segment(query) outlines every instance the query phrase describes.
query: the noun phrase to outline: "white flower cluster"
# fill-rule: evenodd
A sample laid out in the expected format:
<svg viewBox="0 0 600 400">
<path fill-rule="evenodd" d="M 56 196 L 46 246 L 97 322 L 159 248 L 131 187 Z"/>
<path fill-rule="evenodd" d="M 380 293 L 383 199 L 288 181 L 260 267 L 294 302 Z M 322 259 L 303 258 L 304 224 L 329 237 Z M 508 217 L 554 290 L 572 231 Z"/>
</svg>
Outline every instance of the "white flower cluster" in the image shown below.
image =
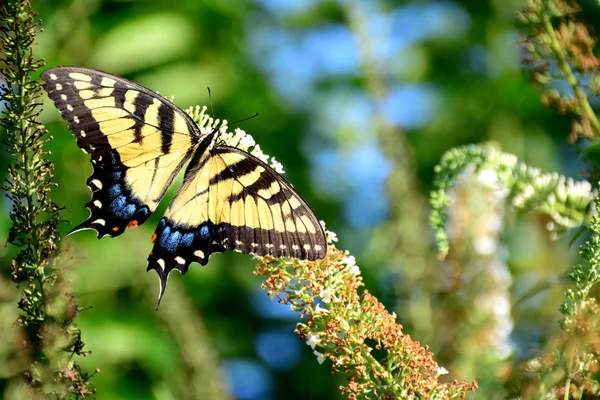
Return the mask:
<svg viewBox="0 0 600 400">
<path fill-rule="evenodd" d="M 544 173 L 539 168 L 531 167 L 519 162 L 517 157 L 511 154 L 500 152 L 490 147 L 485 149 L 486 158 L 483 165 L 477 176 L 479 183 L 489 187 L 504 187 L 502 195 L 507 196 L 509 192 L 508 188 L 512 188 L 513 193 L 516 193 L 512 199 L 513 206 L 520 208 L 539 207 L 545 212 L 549 214 L 557 225 L 567 228 L 572 228 L 580 225 L 582 221 L 574 220 L 564 213 L 557 211 L 565 207 L 558 207 L 554 205 L 568 205 L 567 209 L 581 212 L 586 209 L 595 196 L 592 190 L 591 184 L 587 181 L 577 181 L 555 173 Z"/>
<path fill-rule="evenodd" d="M 587 181 L 574 181 L 572 178 L 563 176 L 555 172 L 551 173 L 544 173 L 538 168 L 527 167 L 526 165 L 522 164 L 517 172 L 526 178 L 530 183 L 525 185 L 514 197 L 512 201 L 513 205 L 518 208 L 524 208 L 529 206 L 532 201 L 542 203 L 542 207 L 552 218 L 556 224 L 569 228 L 578 227 L 582 221 L 575 221 L 557 210 L 554 206 L 556 204 L 568 204 L 570 209 L 584 210 L 593 199 L 595 195 L 592 190 L 591 184 Z"/>
<path fill-rule="evenodd" d="M 359 267 L 356 265 L 356 261 L 354 256 L 349 255 L 349 254 L 346 250 L 346 254 L 342 259 L 341 263 L 346 265 L 345 269 L 349 270 L 351 274 L 357 276 L 361 274 Z"/>
<path fill-rule="evenodd" d="M 246 151 L 272 167 L 277 172 L 281 174 L 285 173 L 282 164 L 273 157 L 264 154 L 259 144 L 256 143 L 252 136 L 241 129 L 237 128 L 232 132 L 227 131 L 228 125 L 227 120 L 214 119 L 206 114 L 207 106 L 197 106 L 186 109 L 186 113 L 195 121 L 203 134 L 207 134 L 218 128 L 220 134 L 219 139 L 228 145 Z"/>
<path fill-rule="evenodd" d="M 484 169 L 479 170 L 476 176 L 477 182 L 481 185 L 493 189 L 496 193 L 499 198 L 503 199 L 507 197 L 510 191 L 505 183 L 507 178 L 506 173 L 502 176 L 495 171 L 491 169 L 484 168 Z M 469 167 L 465 169 L 465 174 L 472 169 Z"/>
</svg>

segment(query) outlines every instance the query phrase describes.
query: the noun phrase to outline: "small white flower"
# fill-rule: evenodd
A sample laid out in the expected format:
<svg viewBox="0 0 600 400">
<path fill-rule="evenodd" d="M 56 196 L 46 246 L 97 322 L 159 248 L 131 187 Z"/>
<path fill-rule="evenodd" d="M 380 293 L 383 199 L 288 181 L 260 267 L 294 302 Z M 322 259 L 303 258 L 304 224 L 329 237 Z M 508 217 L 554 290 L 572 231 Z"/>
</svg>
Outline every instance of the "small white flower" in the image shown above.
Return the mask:
<svg viewBox="0 0 600 400">
<path fill-rule="evenodd" d="M 352 267 L 356 265 L 356 261 L 354 256 L 350 255 L 345 255 L 341 261 L 341 263 L 346 265 L 346 266 L 351 268 Z"/>
<path fill-rule="evenodd" d="M 326 230 L 327 231 L 325 231 L 328 243 L 330 243 L 337 242 L 338 240 L 337 234 L 335 232 Z"/>
<path fill-rule="evenodd" d="M 550 221 L 548 223 L 547 221 L 546 227 L 548 231 L 553 231 L 555 226 L 554 223 L 555 222 Z"/>
<path fill-rule="evenodd" d="M 323 290 L 320 295 L 321 298 L 324 303 L 330 303 L 332 299 L 332 294 L 330 289 L 328 288 L 324 290 Z"/>
<path fill-rule="evenodd" d="M 564 184 L 559 184 L 558 186 L 557 184 L 555 191 L 556 197 L 559 201 L 563 202 L 566 200 L 567 196 L 567 193 Z"/>
<path fill-rule="evenodd" d="M 276 161 L 274 157 L 271 157 L 271 161 L 270 164 L 273 169 L 277 172 L 281 174 L 285 174 L 284 173 L 283 165 L 280 162 Z"/>
<path fill-rule="evenodd" d="M 492 187 L 497 183 L 498 177 L 495 171 L 491 170 L 481 170 L 478 174 L 477 178 L 479 182 L 480 183 L 485 186 Z"/>
<path fill-rule="evenodd" d="M 243 136 L 240 141 L 240 145 L 245 149 L 247 149 L 255 145 L 256 143 L 252 136 L 247 134 Z"/>
<path fill-rule="evenodd" d="M 534 189 L 532 185 L 527 185 L 525 189 L 525 191 L 524 189 L 522 195 L 525 199 L 529 199 L 534 193 Z"/>
<path fill-rule="evenodd" d="M 262 161 L 266 163 L 268 163 L 268 156 L 264 154 L 259 144 L 256 144 L 253 149 L 250 153 L 261 160 Z"/>
<path fill-rule="evenodd" d="M 356 263 L 355 257 L 350 255 L 345 255 L 341 261 L 341 263 L 346 265 L 346 268 L 348 268 L 350 273 L 357 276 L 360 275 L 360 270 Z"/>
<path fill-rule="evenodd" d="M 307 338 L 306 343 L 314 350 L 316 345 L 320 343 L 320 336 L 317 334 L 310 332 Z"/>
<path fill-rule="evenodd" d="M 317 355 L 317 360 L 319 364 L 322 364 L 325 360 L 325 356 L 321 353 L 315 350 L 314 352 L 313 352 L 316 357 Z"/>
<path fill-rule="evenodd" d="M 512 202 L 514 207 L 520 208 L 524 206 L 525 200 L 523 197 L 523 196 L 517 194 L 513 199 Z"/>
<path fill-rule="evenodd" d="M 324 313 L 328 312 L 328 309 L 326 308 L 321 307 L 320 304 L 317 304 L 315 308 L 315 312 L 313 313 L 317 314 Z"/>
<path fill-rule="evenodd" d="M 473 245 L 476 252 L 482 255 L 488 255 L 493 254 L 496 249 L 497 245 L 496 241 L 491 237 L 486 235 L 479 237 L 474 241 Z"/>
<path fill-rule="evenodd" d="M 544 174 L 534 179 L 534 186 L 538 187 L 539 188 L 543 188 L 551 183 L 551 179 L 552 179 L 550 174 Z"/>
<path fill-rule="evenodd" d="M 445 367 L 439 366 L 435 371 L 438 376 L 440 375 L 444 375 L 449 373 L 449 371 L 444 368 Z"/>
<path fill-rule="evenodd" d="M 580 181 L 580 189 L 583 193 L 584 194 L 589 195 L 592 190 L 592 187 L 590 182 L 588 181 Z"/>
</svg>

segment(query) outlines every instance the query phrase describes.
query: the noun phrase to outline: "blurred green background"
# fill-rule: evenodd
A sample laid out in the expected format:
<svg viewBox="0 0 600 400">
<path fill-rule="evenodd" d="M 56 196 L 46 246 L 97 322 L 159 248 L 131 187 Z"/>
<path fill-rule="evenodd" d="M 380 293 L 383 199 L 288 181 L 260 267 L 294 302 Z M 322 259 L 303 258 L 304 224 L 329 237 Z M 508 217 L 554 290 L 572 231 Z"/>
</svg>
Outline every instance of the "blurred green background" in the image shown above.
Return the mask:
<svg viewBox="0 0 600 400">
<path fill-rule="evenodd" d="M 42 0 L 31 2 L 45 24 L 34 52 L 50 66 L 73 65 L 97 68 L 124 77 L 171 97 L 179 107 L 208 104 L 207 86 L 211 87 L 215 116 L 233 121 L 259 113 L 240 127 L 253 135 L 264 151 L 282 162 L 288 179 L 339 238 L 338 246 L 356 256 L 367 288 L 396 313 L 407 334 L 431 347 L 438 361 L 451 372 L 447 378 L 477 379 L 481 388 L 472 398 L 504 398 L 509 392 L 513 365 L 528 357 L 557 330 L 563 287 L 558 278 L 572 265 L 577 247 L 570 247 L 568 234 L 551 241 L 544 218 L 507 211 L 501 218 L 502 233 L 496 233 L 493 253 L 462 252 L 443 263 L 435 259 L 435 248 L 427 222 L 427 198 L 433 178 L 433 167 L 445 151 L 458 145 L 491 140 L 533 166 L 578 178 L 585 165 L 574 147 L 566 144 L 570 121 L 543 106 L 522 65 L 515 16 L 521 1 L 404 1 L 366 0 L 358 1 L 280 0 L 158 1 Z M 145 271 L 151 236 L 167 204 L 166 200 L 146 224 L 115 239 L 97 240 L 93 231 L 80 233 L 62 240 L 63 261 L 81 306 L 93 306 L 77 318 L 90 356 L 78 360 L 86 370 L 101 369 L 93 379 L 100 399 L 178 398 L 303 399 L 340 398 L 338 387 L 346 379 L 331 375 L 329 362 L 319 366 L 311 350 L 292 333 L 298 316 L 260 291 L 261 279 L 254 277 L 252 256 L 227 253 L 213 256 L 206 268 L 195 264 L 185 277 L 174 273 L 159 311 L 154 306 L 158 290 L 157 276 Z M 66 207 L 61 216 L 75 224 L 89 216 L 84 206 L 91 196 L 84 182 L 92 172 L 87 156 L 81 152 L 56 110 L 46 98 L 41 118 L 55 138 L 47 145 L 56 168 L 54 201 Z M 487 304 L 476 295 L 480 275 L 497 263 L 506 274 L 503 300 Z M 534 285 L 551 281 L 553 286 L 511 308 L 511 304 Z M 0 243 L 7 239 L 9 204 L 4 201 L 0 218 Z M 448 285 L 448 271 L 465 271 L 470 264 L 476 273 Z M 15 249 L 0 247 L 5 276 Z M 7 326 L 14 321 L 16 310 L 4 307 L 1 316 Z M 7 390 L 7 377 L 0 377 L 0 390 Z M 9 160 L 2 154 L 2 175 Z M 475 216 L 471 225 L 486 224 Z M 71 227 L 66 223 L 60 229 L 64 235 Z"/>
</svg>

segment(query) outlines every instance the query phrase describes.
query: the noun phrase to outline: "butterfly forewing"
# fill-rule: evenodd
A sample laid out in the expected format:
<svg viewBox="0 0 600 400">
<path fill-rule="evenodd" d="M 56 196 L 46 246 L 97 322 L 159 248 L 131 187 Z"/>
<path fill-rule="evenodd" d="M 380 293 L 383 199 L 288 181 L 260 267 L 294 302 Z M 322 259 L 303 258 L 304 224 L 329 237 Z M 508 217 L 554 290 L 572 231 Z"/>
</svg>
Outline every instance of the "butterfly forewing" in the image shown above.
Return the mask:
<svg viewBox="0 0 600 400">
<path fill-rule="evenodd" d="M 91 155 L 94 172 L 87 182 L 93 192 L 92 199 L 87 205 L 91 212 L 90 218 L 75 228 L 72 232 L 84 229 L 95 229 L 99 237 L 120 235 L 126 228 L 142 224 L 155 209 L 179 170 L 192 155 L 200 134 L 198 128 L 184 112 L 157 94 L 137 84 L 103 72 L 85 68 L 71 67 L 56 67 L 44 71 L 41 76 L 45 82 L 44 87 L 76 137 L 78 146 L 85 152 Z"/>
<path fill-rule="evenodd" d="M 257 158 L 244 151 L 229 146 L 219 146 L 209 149 L 212 140 L 211 133 L 196 150 L 203 155 L 195 157 L 188 167 L 182 187 L 172 200 L 153 237 L 154 246 L 148 261 L 148 269 L 156 269 L 161 279 L 161 289 L 165 288 L 169 273 L 175 268 L 185 273 L 193 260 L 205 265 L 212 253 L 228 249 L 262 256 L 271 255 L 277 257 L 285 256 L 311 260 L 324 258 L 327 248 L 326 239 L 322 228 L 314 213 L 297 192 L 272 168 Z"/>
</svg>

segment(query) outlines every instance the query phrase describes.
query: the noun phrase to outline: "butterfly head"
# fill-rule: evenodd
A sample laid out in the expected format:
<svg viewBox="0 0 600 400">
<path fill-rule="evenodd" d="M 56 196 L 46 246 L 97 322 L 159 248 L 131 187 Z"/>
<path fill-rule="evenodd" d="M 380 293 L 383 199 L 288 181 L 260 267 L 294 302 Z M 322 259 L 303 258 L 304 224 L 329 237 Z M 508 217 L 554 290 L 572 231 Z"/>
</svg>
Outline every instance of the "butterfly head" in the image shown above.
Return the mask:
<svg viewBox="0 0 600 400">
<path fill-rule="evenodd" d="M 208 150 L 211 151 L 216 147 L 220 146 L 225 145 L 227 144 L 225 140 L 222 136 L 223 130 L 224 132 L 223 127 L 219 128 L 220 127 L 215 127 L 208 135 L 210 142 L 208 146 Z"/>
</svg>

